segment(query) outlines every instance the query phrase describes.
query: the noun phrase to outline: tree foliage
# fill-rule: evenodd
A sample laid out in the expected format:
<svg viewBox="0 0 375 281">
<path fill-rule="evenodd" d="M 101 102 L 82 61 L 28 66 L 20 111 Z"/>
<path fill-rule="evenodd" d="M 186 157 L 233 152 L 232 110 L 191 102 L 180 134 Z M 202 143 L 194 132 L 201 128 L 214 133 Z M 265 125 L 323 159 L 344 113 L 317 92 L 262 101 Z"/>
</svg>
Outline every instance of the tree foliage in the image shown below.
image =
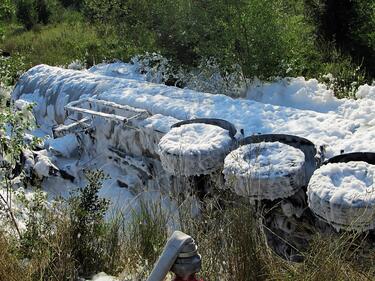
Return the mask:
<svg viewBox="0 0 375 281">
<path fill-rule="evenodd" d="M 202 61 L 215 60 L 224 72 L 239 65 L 245 77 L 257 77 L 266 80 L 279 76 L 293 76 L 318 77 L 329 72 L 339 79 L 344 81 L 343 89 L 353 81 L 348 81 L 348 73 L 359 72 L 354 77 L 364 76 L 370 84 L 375 75 L 375 4 L 371 0 L 278 0 L 274 1 L 258 0 L 154 0 L 14 0 L 17 18 L 27 29 L 33 29 L 36 33 L 44 28 L 40 26 L 49 24 L 50 31 L 43 32 L 40 36 L 55 48 L 63 49 L 65 60 L 81 59 L 84 55 L 76 56 L 72 49 L 84 49 L 86 64 L 91 65 L 103 60 L 117 59 L 128 60 L 135 55 L 156 52 L 173 61 L 176 65 L 186 67 L 198 67 Z M 62 48 L 56 46 L 52 39 L 57 36 L 56 31 L 73 22 L 86 34 L 89 26 L 95 32 L 95 42 L 89 45 L 85 42 L 69 47 L 69 36 L 64 35 L 61 41 Z M 45 49 L 36 52 L 36 57 L 44 57 L 38 53 L 50 54 L 50 46 L 40 46 Z M 20 42 L 7 43 L 5 39 L 4 45 L 19 49 Z M 45 61 L 37 61 L 37 63 L 52 63 L 49 58 Z M 56 59 L 56 64 L 61 64 L 60 54 Z"/>
<path fill-rule="evenodd" d="M 18 20 L 25 28 L 29 30 L 35 26 L 33 25 L 40 24 L 45 24 L 49 23 L 49 18 L 50 20 L 51 13 L 49 5 L 48 0 L 16 0 L 16 16 Z"/>
<path fill-rule="evenodd" d="M 306 12 L 316 27 L 317 34 L 321 40 L 334 44 L 339 49 L 352 57 L 356 63 L 365 67 L 371 76 L 375 76 L 375 2 L 366 0 L 305 0 L 306 6 Z"/>
<path fill-rule="evenodd" d="M 0 22 L 2 21 L 9 22 L 12 18 L 14 14 L 15 10 L 14 4 L 13 4 L 12 0 L 2 0 L 0 3 Z"/>
<path fill-rule="evenodd" d="M 286 15 L 281 8 L 281 1 L 252 0 L 230 1 L 226 0 L 206 1 L 180 0 L 150 1 L 85 0 L 85 7 L 86 15 L 97 23 L 104 22 L 117 27 L 116 30 L 120 36 L 134 40 L 142 44 L 147 43 L 152 43 L 167 56 L 175 58 L 181 63 L 189 65 L 195 65 L 203 58 L 214 57 L 224 65 L 230 66 L 230 64 L 237 63 L 241 65 L 246 75 L 251 76 L 269 77 L 284 74 L 285 67 L 284 58 L 288 56 L 290 46 L 285 38 L 285 34 L 290 34 L 292 29 L 300 41 L 306 38 L 305 34 L 311 31 L 303 26 L 298 30 L 294 25 L 299 23 L 290 21 L 288 26 L 284 26 L 286 16 L 296 16 L 296 14 Z M 147 38 L 153 38 L 148 42 L 139 34 L 147 34 Z"/>
</svg>

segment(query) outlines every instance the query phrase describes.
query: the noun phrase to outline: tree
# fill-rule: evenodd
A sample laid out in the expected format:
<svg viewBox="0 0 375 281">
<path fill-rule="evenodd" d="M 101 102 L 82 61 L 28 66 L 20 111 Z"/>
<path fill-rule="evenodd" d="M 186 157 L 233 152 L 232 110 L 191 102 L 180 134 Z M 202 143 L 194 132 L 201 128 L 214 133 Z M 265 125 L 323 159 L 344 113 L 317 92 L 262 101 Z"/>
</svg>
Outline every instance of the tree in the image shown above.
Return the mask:
<svg viewBox="0 0 375 281">
<path fill-rule="evenodd" d="M 25 28 L 29 30 L 35 25 L 36 21 L 36 17 L 34 8 L 32 0 L 17 0 L 16 5 L 16 15 L 17 19 Z"/>
<path fill-rule="evenodd" d="M 49 23 L 49 20 L 51 13 L 46 2 L 46 0 L 36 0 L 35 6 L 37 17 L 37 22 L 40 23 L 45 24 Z"/>
<path fill-rule="evenodd" d="M 375 2 L 370 0 L 305 0 L 306 10 L 307 14 L 317 27 L 317 34 L 321 40 L 334 44 L 335 47 L 352 57 L 356 63 L 365 67 L 370 76 L 375 77 Z"/>
<path fill-rule="evenodd" d="M 49 8 L 47 0 L 17 0 L 16 5 L 16 16 L 19 22 L 24 25 L 27 30 L 33 29 L 32 28 L 36 23 L 45 24 L 49 23 L 50 15 L 51 17 L 51 12 Z"/>
</svg>

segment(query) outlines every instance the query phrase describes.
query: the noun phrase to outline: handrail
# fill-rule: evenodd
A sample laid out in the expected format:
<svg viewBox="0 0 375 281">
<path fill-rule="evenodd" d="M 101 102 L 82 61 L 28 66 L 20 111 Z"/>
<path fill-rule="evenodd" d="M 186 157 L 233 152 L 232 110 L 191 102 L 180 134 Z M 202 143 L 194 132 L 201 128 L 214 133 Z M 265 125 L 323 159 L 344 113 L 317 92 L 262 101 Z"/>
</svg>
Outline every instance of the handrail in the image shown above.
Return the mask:
<svg viewBox="0 0 375 281">
<path fill-rule="evenodd" d="M 137 118 L 143 115 L 149 115 L 147 111 L 145 110 L 134 108 L 126 105 L 122 105 L 107 101 L 103 100 L 96 99 L 90 98 L 83 98 L 69 103 L 63 108 L 67 111 L 73 111 L 100 117 L 107 119 L 118 121 L 124 123 L 128 123 L 129 120 Z M 81 104 L 86 102 L 99 104 L 117 109 L 121 109 L 130 111 L 136 115 L 128 117 L 121 116 L 117 114 L 107 113 L 84 108 L 80 107 Z"/>
</svg>

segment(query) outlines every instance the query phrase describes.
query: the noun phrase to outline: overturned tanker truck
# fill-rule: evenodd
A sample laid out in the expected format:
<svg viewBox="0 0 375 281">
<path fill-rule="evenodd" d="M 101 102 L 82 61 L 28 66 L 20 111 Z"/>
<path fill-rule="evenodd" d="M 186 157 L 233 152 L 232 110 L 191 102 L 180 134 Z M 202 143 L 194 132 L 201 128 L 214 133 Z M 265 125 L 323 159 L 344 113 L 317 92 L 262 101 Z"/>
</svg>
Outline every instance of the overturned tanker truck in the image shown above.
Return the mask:
<svg viewBox="0 0 375 281">
<path fill-rule="evenodd" d="M 263 220 L 269 245 L 282 257 L 295 261 L 302 259 L 301 250 L 306 249 L 313 232 L 355 231 L 365 233 L 370 244 L 374 247 L 375 209 L 375 154 L 367 152 L 340 154 L 340 141 L 344 138 L 352 138 L 353 134 L 344 135 L 333 130 L 328 132 L 322 124 L 327 122 L 342 130 L 353 127 L 353 122 L 338 116 L 332 118 L 320 113 L 263 104 L 254 101 L 234 99 L 220 95 L 213 95 L 147 82 L 138 77 L 110 75 L 98 67 L 88 71 L 76 71 L 41 65 L 31 69 L 21 77 L 11 97 L 17 106 L 35 102 L 34 114 L 41 131 L 48 136 L 39 153 L 48 156 L 54 167 L 66 178 L 79 185 L 82 176 L 80 170 L 105 167 L 113 180 L 109 188 L 123 190 L 134 195 L 155 191 L 166 197 L 173 194 L 174 198 L 185 198 L 193 194 L 199 203 L 204 205 L 204 197 L 212 191 L 213 186 L 229 191 L 266 211 Z M 44 172 L 45 181 L 56 176 Z M 120 200 L 119 205 L 127 204 Z"/>
</svg>

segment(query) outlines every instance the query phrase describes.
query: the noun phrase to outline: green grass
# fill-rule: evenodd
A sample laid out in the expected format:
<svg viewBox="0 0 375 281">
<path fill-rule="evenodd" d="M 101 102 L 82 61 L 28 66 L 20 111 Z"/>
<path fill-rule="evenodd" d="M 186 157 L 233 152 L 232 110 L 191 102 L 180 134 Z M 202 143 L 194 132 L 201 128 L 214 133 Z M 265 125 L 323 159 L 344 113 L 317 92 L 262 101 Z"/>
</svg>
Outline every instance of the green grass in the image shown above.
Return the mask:
<svg viewBox="0 0 375 281">
<path fill-rule="evenodd" d="M 41 29 L 24 32 L 20 34 L 16 34 L 11 36 L 1 44 L 1 48 L 13 54 L 18 53 L 23 54 L 27 62 L 30 66 L 39 64 L 60 65 L 65 65 L 71 62 L 75 59 L 83 60 L 99 61 L 105 58 L 104 55 L 97 55 L 103 53 L 105 46 L 102 45 L 102 40 L 93 28 L 83 23 L 65 24 L 65 23 L 54 26 L 40 27 Z"/>
<path fill-rule="evenodd" d="M 0 49 L 9 52 L 13 55 L 23 55 L 27 68 L 38 64 L 59 65 L 66 65 L 70 63 L 74 60 L 79 60 L 84 62 L 89 66 L 102 62 L 103 60 L 120 59 L 127 60 L 134 55 L 142 50 L 135 47 L 128 42 L 125 42 L 114 36 L 110 28 L 105 30 L 98 30 L 93 26 L 81 21 L 69 21 L 52 25 L 42 26 L 35 26 L 33 30 L 29 31 L 25 31 L 14 26 L 8 30 L 4 40 L 0 41 Z"/>
</svg>

